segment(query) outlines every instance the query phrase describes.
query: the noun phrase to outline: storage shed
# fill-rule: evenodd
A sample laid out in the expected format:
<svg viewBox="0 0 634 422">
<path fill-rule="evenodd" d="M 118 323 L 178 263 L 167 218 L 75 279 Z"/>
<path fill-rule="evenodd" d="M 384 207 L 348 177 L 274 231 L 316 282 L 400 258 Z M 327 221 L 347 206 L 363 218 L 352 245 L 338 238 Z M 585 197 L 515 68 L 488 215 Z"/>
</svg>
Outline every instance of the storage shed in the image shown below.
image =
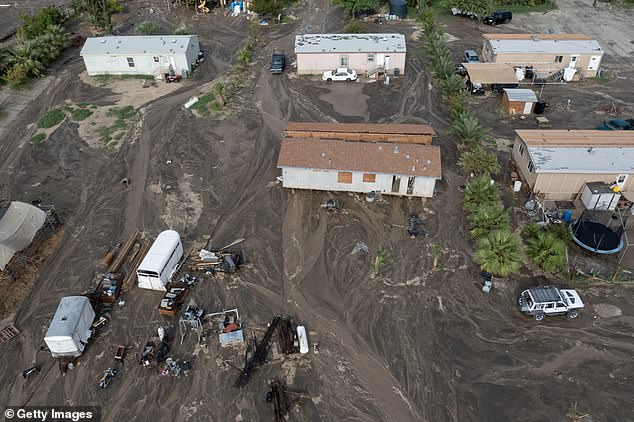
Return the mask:
<svg viewBox="0 0 634 422">
<path fill-rule="evenodd" d="M 87 343 L 92 334 L 91 327 L 95 317 L 95 313 L 88 298 L 83 296 L 71 296 L 62 298 L 55 314 L 50 324 L 44 339 L 51 353 L 55 357 L 77 357 L 82 354 Z"/>
<path fill-rule="evenodd" d="M 187 77 L 199 56 L 200 49 L 197 36 L 191 35 L 184 36 L 174 35 L 165 35 L 161 36 L 111 36 L 91 38 L 87 39 L 80 53 L 89 75 L 124 75 L 128 74 L 157 76 L 172 71 L 183 76 Z"/>
<path fill-rule="evenodd" d="M 607 183 L 599 182 L 587 182 L 581 196 L 581 201 L 584 205 L 586 209 L 592 210 L 611 211 L 615 210 L 618 202 L 620 199 L 621 195 L 618 189 L 616 190 Z"/>
<path fill-rule="evenodd" d="M 297 60 L 297 71 L 299 75 L 306 74 L 320 74 L 327 71 L 343 67 L 354 69 L 360 76 L 364 73 L 370 74 L 381 71 L 391 74 L 403 74 L 405 70 L 406 48 L 405 36 L 401 34 L 365 34 L 312 34 L 296 35 L 294 49 Z"/>
<path fill-rule="evenodd" d="M 537 102 L 536 94 L 531 89 L 516 89 L 506 88 L 503 95 L 502 102 L 504 108 L 511 114 L 530 114 L 532 113 Z"/>
</svg>

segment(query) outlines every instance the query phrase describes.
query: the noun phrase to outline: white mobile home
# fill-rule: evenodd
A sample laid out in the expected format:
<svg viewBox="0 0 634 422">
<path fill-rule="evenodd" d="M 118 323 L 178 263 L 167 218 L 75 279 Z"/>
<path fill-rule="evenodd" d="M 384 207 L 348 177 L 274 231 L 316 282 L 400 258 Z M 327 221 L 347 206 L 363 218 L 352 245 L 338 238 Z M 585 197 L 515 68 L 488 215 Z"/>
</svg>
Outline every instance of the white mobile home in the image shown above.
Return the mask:
<svg viewBox="0 0 634 422">
<path fill-rule="evenodd" d="M 54 357 L 77 357 L 82 354 L 87 343 L 92 334 L 91 327 L 95 317 L 95 313 L 88 298 L 83 296 L 71 296 L 62 298 L 55 314 L 50 324 L 44 340 L 48 347 Z"/>
<path fill-rule="evenodd" d="M 166 286 L 176 271 L 183 255 L 183 249 L 180 237 L 177 231 L 171 230 L 161 232 L 150 248 L 137 270 L 138 285 L 140 288 L 161 291 L 166 291 Z"/>
<path fill-rule="evenodd" d="M 405 35 L 401 34 L 307 34 L 295 36 L 295 52 L 297 60 L 297 71 L 299 75 L 306 74 L 319 74 L 329 70 L 344 67 L 356 70 L 358 74 L 369 73 L 380 71 L 392 74 L 397 73 L 403 74 L 405 69 L 406 51 Z"/>
<path fill-rule="evenodd" d="M 190 36 L 165 35 L 163 36 L 111 36 L 92 38 L 87 39 L 80 53 L 83 59 L 89 75 L 124 75 L 128 74 L 141 75 L 161 75 L 172 71 L 186 77 L 192 70 L 192 65 L 196 63 L 200 50 L 197 36 Z"/>
<path fill-rule="evenodd" d="M 325 139 L 311 139 L 287 138 L 283 140 L 277 166 L 282 169 L 283 187 L 293 188 L 366 193 L 376 190 L 389 195 L 423 197 L 433 197 L 436 180 L 441 179 L 440 147 L 433 145 L 411 144 L 401 144 L 382 142 L 366 142 Z"/>
</svg>

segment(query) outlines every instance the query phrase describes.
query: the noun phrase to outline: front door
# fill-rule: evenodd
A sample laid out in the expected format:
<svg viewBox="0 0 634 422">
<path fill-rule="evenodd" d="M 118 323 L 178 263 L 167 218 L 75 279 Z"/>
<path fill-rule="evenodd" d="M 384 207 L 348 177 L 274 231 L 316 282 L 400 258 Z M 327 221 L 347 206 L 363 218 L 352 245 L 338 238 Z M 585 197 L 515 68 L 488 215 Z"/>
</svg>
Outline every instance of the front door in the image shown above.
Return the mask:
<svg viewBox="0 0 634 422">
<path fill-rule="evenodd" d="M 600 56 L 591 56 L 590 61 L 588 66 L 588 70 L 594 71 L 598 69 L 599 59 L 600 61 Z"/>
<path fill-rule="evenodd" d="M 390 66 L 390 56 L 385 56 L 384 63 L 384 68 L 385 70 L 389 70 Z"/>
<path fill-rule="evenodd" d="M 392 193 L 399 193 L 400 189 L 401 178 L 395 175 L 394 174 L 392 181 Z"/>
<path fill-rule="evenodd" d="M 568 66 L 568 68 L 572 69 L 576 68 L 577 61 L 579 57 L 578 55 L 571 55 L 570 59 L 570 63 Z"/>
</svg>

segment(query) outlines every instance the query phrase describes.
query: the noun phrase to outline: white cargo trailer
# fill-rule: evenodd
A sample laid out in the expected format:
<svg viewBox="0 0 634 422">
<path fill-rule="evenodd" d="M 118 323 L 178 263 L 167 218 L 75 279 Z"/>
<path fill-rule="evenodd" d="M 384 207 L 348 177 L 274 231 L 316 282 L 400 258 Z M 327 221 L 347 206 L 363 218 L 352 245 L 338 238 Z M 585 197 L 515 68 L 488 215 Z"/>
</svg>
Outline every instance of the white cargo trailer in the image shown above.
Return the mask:
<svg viewBox="0 0 634 422">
<path fill-rule="evenodd" d="M 177 269 L 183 256 L 183 249 L 179 233 L 173 230 L 166 230 L 159 234 L 141 263 L 138 268 L 137 273 L 138 284 L 139 288 L 162 291 L 166 291 L 166 286 L 169 282 Z"/>
<path fill-rule="evenodd" d="M 77 357 L 82 354 L 87 343 L 92 334 L 91 326 L 95 318 L 95 313 L 88 298 L 83 296 L 71 296 L 62 298 L 44 339 L 51 353 L 55 357 Z"/>
</svg>

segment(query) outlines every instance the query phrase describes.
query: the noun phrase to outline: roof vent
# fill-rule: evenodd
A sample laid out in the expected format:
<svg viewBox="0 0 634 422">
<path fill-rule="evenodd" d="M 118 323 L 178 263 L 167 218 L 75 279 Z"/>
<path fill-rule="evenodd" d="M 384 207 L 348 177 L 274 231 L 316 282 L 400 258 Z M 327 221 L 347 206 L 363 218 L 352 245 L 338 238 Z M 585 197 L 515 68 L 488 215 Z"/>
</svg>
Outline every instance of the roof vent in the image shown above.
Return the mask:
<svg viewBox="0 0 634 422">
<path fill-rule="evenodd" d="M 415 172 L 416 167 L 414 166 L 412 166 L 412 172 Z"/>
<path fill-rule="evenodd" d="M 408 159 L 410 158 L 410 155 L 408 154 L 406 154 L 405 158 Z"/>
<path fill-rule="evenodd" d="M 594 154 L 596 150 L 596 148 L 592 147 L 591 148 L 587 148 L 589 149 L 587 150 L 589 154 Z"/>
<path fill-rule="evenodd" d="M 431 160 L 427 160 L 426 163 L 429 165 L 431 165 Z"/>
<path fill-rule="evenodd" d="M 106 39 L 104 38 L 103 37 L 100 41 L 100 43 L 105 44 L 106 43 Z"/>
<path fill-rule="evenodd" d="M 540 39 L 538 35 L 532 35 L 531 38 L 534 41 L 539 41 Z"/>
<path fill-rule="evenodd" d="M 399 147 L 400 146 L 396 145 L 394 147 L 394 152 L 395 154 L 399 153 Z"/>
<path fill-rule="evenodd" d="M 118 42 L 120 45 L 122 41 L 120 40 L 118 40 Z"/>
<path fill-rule="evenodd" d="M 378 149 L 381 150 L 384 148 L 381 146 L 379 146 Z"/>
<path fill-rule="evenodd" d="M 321 155 L 321 157 L 325 157 L 326 156 L 325 152 L 322 152 Z"/>
<path fill-rule="evenodd" d="M 172 39 L 171 41 L 172 43 L 176 43 L 178 41 L 176 39 Z"/>
</svg>

